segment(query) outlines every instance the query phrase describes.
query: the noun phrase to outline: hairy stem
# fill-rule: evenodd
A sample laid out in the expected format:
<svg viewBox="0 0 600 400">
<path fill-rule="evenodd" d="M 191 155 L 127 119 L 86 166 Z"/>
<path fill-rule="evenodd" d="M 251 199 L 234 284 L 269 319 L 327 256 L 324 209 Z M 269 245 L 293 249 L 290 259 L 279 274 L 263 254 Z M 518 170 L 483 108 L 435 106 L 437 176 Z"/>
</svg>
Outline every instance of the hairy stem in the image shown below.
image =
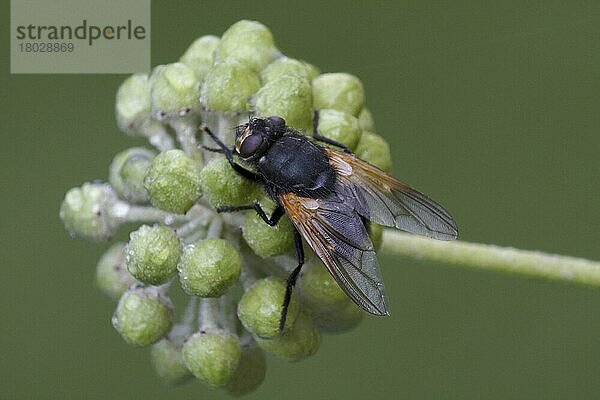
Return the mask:
<svg viewBox="0 0 600 400">
<path fill-rule="evenodd" d="M 168 150 L 173 149 L 175 146 L 173 139 L 167 132 L 166 128 L 158 121 L 151 119 L 144 124 L 142 129 L 150 144 L 154 146 L 158 150 L 162 152 Z"/>
<path fill-rule="evenodd" d="M 206 331 L 210 330 L 217 329 L 219 325 L 218 321 L 219 317 L 219 300 L 216 298 L 200 298 L 199 317 L 199 329 L 202 331 Z"/>
<path fill-rule="evenodd" d="M 593 286 L 600 286 L 600 262 L 566 256 L 493 245 L 472 243 L 460 241 L 440 241 L 392 230 L 385 229 L 383 234 L 382 253 L 440 262 L 485 270 L 490 270 L 551 280 Z"/>
<path fill-rule="evenodd" d="M 187 217 L 182 215 L 175 215 L 151 206 L 142 206 L 134 205 L 118 200 L 112 207 L 110 211 L 115 218 L 118 218 L 124 222 L 159 222 L 169 226 L 176 224 L 187 222 Z"/>
<path fill-rule="evenodd" d="M 194 116 L 187 116 L 183 117 L 179 117 L 173 118 L 170 122 L 171 127 L 175 130 L 177 140 L 181 147 L 187 155 L 200 162 L 203 162 L 203 156 L 196 139 L 197 129 L 199 123 Z"/>
</svg>

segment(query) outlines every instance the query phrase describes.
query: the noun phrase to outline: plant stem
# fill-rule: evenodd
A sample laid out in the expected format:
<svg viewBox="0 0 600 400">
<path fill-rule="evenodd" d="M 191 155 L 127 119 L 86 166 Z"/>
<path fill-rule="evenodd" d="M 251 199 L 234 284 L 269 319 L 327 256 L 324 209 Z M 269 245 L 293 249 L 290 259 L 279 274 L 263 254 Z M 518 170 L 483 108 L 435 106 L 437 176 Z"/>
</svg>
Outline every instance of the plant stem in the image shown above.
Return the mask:
<svg viewBox="0 0 600 400">
<path fill-rule="evenodd" d="M 220 312 L 221 326 L 225 329 L 231 333 L 237 333 L 237 324 L 236 309 L 235 302 L 230 289 L 229 291 L 219 298 L 220 306 Z"/>
<path fill-rule="evenodd" d="M 218 298 L 200 298 L 199 315 L 199 329 L 202 331 L 212 330 L 218 328 L 219 302 Z"/>
<path fill-rule="evenodd" d="M 221 217 L 217 214 L 214 214 L 212 219 L 208 227 L 206 237 L 208 239 L 216 238 L 220 238 L 223 228 L 223 221 Z"/>
<path fill-rule="evenodd" d="M 169 121 L 171 126 L 175 131 L 177 140 L 181 147 L 187 155 L 202 163 L 203 159 L 202 152 L 197 143 L 196 137 L 198 122 L 194 116 L 175 117 Z"/>
<path fill-rule="evenodd" d="M 151 206 L 143 206 L 133 205 L 120 200 L 114 203 L 110 211 L 114 217 L 121 219 L 124 222 L 159 222 L 170 226 L 174 224 L 182 223 L 187 221 L 187 217 L 183 215 L 175 215 Z"/>
<path fill-rule="evenodd" d="M 168 150 L 172 149 L 175 147 L 173 139 L 167 132 L 164 126 L 159 122 L 153 119 L 149 119 L 144 125 L 142 129 L 150 144 L 154 146 L 158 150 L 162 152 Z"/>
<path fill-rule="evenodd" d="M 393 230 L 385 229 L 383 234 L 382 253 L 440 262 L 485 270 L 490 270 L 513 274 L 557 281 L 574 283 L 591 286 L 600 286 L 600 262 L 567 256 L 544 253 L 539 251 L 531 251 L 493 245 L 472 243 L 460 241 L 439 241 Z"/>
</svg>

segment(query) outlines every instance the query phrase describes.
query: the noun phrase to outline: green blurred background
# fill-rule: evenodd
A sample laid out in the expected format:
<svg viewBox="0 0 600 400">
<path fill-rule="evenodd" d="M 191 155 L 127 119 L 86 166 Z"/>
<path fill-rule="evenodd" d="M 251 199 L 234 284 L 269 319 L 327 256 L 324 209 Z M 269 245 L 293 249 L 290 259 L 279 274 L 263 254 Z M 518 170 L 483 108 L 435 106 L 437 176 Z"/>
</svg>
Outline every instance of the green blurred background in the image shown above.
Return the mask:
<svg viewBox="0 0 600 400">
<path fill-rule="evenodd" d="M 378 132 L 392 143 L 395 175 L 435 197 L 454 213 L 463 239 L 600 259 L 599 163 L 600 136 L 600 3 L 579 1 L 355 2 L 334 1 L 270 2 L 152 2 L 152 65 L 175 61 L 196 36 L 220 33 L 241 18 L 257 19 L 270 27 L 281 50 L 289 56 L 306 59 L 326 72 L 347 71 L 362 78 Z M 65 190 L 89 180 L 106 177 L 108 165 L 116 151 L 137 143 L 117 131 L 113 115 L 114 95 L 124 75 L 8 75 L 8 2 L 3 0 L 2 125 L 2 273 L 1 398 L 79 399 L 226 398 L 224 394 L 195 383 L 176 388 L 163 387 L 153 373 L 147 350 L 128 347 L 109 324 L 114 305 L 93 286 L 94 265 L 105 247 L 68 238 L 57 216 Z M 345 335 L 326 337 L 317 355 L 295 365 L 270 358 L 266 382 L 247 399 L 482 398 L 600 398 L 600 290 L 543 282 L 416 261 L 380 257 L 393 312 L 390 318 L 368 317 L 358 329 Z"/>
</svg>

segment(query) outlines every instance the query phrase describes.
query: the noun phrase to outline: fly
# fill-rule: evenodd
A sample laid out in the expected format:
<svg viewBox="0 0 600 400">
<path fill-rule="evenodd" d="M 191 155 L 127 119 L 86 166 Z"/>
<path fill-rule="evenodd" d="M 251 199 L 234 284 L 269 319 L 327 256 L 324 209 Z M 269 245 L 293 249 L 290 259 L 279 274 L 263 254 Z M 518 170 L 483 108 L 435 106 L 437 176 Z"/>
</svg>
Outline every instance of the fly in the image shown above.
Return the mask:
<svg viewBox="0 0 600 400">
<path fill-rule="evenodd" d="M 294 225 L 294 240 L 298 265 L 288 277 L 279 328 L 283 331 L 293 288 L 304 262 L 303 238 L 318 256 L 341 288 L 356 304 L 369 313 L 380 316 L 389 315 L 388 303 L 374 248 L 368 233 L 367 221 L 440 240 L 452 240 L 458 237 L 457 225 L 451 215 L 441 206 L 426 196 L 370 164 L 357 158 L 344 145 L 317 134 L 318 112 L 315 111 L 313 139 L 309 138 L 289 127 L 281 117 L 255 118 L 237 128 L 234 149 L 228 149 L 207 127 L 202 128 L 220 148 L 206 149 L 224 154 L 234 170 L 244 177 L 262 184 L 267 194 L 278 204 L 270 218 L 256 201 L 251 205 L 216 208 L 219 213 L 254 209 L 267 225 L 275 226 L 283 215 L 288 215 Z M 234 160 L 234 155 L 239 156 L 244 164 L 253 170 L 245 168 Z M 340 150 L 323 146 L 317 142 L 337 146 Z"/>
</svg>

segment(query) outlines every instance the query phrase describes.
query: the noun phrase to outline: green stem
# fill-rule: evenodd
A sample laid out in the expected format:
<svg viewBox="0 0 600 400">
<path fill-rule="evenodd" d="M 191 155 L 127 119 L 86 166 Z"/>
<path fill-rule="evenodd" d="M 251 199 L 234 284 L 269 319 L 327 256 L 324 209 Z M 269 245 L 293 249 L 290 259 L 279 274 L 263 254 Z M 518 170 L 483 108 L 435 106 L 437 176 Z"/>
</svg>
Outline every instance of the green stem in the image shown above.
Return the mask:
<svg viewBox="0 0 600 400">
<path fill-rule="evenodd" d="M 171 126 L 175 131 L 177 140 L 181 147 L 187 155 L 202 163 L 203 159 L 203 156 L 196 139 L 197 129 L 199 123 L 196 117 L 192 116 L 187 116 L 183 117 L 174 117 L 169 122 Z"/>
<path fill-rule="evenodd" d="M 214 214 L 214 215 L 208 227 L 206 237 L 208 239 L 216 238 L 220 238 L 222 233 L 223 227 L 223 221 L 221 217 L 217 214 Z"/>
<path fill-rule="evenodd" d="M 173 139 L 167 132 L 164 126 L 160 122 L 153 119 L 150 119 L 143 124 L 142 130 L 147 138 L 150 144 L 160 151 L 164 151 L 169 150 L 174 148 L 175 146 Z"/>
<path fill-rule="evenodd" d="M 216 298 L 200 298 L 199 315 L 199 329 L 202 331 L 207 331 L 217 329 L 219 325 L 218 323 L 219 307 L 219 300 Z"/>
<path fill-rule="evenodd" d="M 220 312 L 221 326 L 229 332 L 234 334 L 237 333 L 236 304 L 232 295 L 232 291 L 230 290 L 219 298 L 220 306 Z"/>
<path fill-rule="evenodd" d="M 490 270 L 557 281 L 574 283 L 591 286 L 600 286 L 600 262 L 567 256 L 544 253 L 539 251 L 531 251 L 499 246 L 458 241 L 439 241 L 393 230 L 385 229 L 383 234 L 382 253 L 387 254 L 440 262 L 485 270 Z"/>
<path fill-rule="evenodd" d="M 176 224 L 187 222 L 187 216 L 172 214 L 151 206 L 143 206 L 133 205 L 120 200 L 117 200 L 112 206 L 110 210 L 112 216 L 119 219 L 124 222 L 154 222 L 163 223 L 169 226 Z"/>
</svg>

